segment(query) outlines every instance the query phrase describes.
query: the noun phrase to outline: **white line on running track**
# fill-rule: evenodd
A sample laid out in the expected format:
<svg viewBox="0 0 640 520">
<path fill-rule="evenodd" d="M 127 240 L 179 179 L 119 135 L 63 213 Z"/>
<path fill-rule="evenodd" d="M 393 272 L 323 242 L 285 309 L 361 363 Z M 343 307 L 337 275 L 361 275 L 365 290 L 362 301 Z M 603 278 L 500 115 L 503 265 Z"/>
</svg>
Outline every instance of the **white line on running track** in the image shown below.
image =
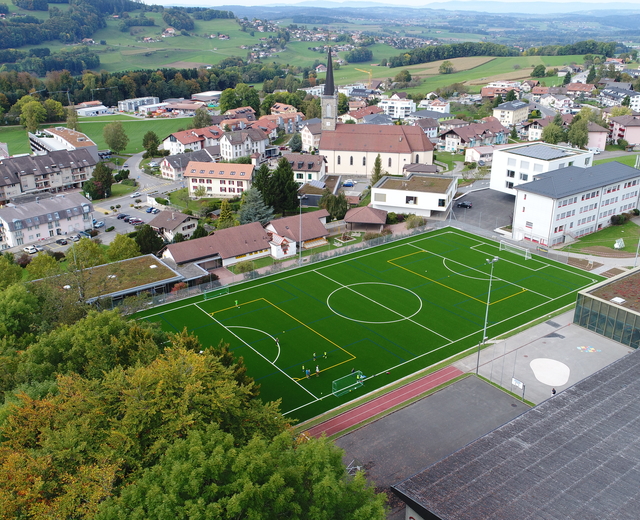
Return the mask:
<svg viewBox="0 0 640 520">
<path fill-rule="evenodd" d="M 400 313 L 386 306 L 379 302 L 360 293 L 351 287 L 343 284 L 335 280 L 324 274 L 314 270 L 318 274 L 322 276 L 340 286 L 353 292 L 390 312 L 396 314 L 410 322 L 434 334 L 439 336 L 447 341 L 451 342 L 451 340 L 445 336 L 417 322 L 410 318 L 406 317 Z"/>
<path fill-rule="evenodd" d="M 200 310 L 208 316 L 219 325 L 225 329 L 257 354 L 269 363 L 286 377 L 296 384 L 301 388 L 308 393 L 316 400 L 319 400 L 316 396 L 297 381 L 292 378 L 285 372 L 270 361 L 263 355 L 231 330 L 216 319 L 210 314 L 205 311 L 197 304 L 193 304 Z"/>
</svg>

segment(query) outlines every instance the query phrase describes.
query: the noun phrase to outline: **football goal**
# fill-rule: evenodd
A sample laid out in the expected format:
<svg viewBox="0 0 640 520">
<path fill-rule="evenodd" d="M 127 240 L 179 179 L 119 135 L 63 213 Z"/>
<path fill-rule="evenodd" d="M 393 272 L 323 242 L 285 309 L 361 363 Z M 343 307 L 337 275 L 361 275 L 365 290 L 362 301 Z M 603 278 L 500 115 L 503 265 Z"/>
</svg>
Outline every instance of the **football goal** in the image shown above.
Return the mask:
<svg viewBox="0 0 640 520">
<path fill-rule="evenodd" d="M 363 386 L 365 377 L 361 371 L 355 371 L 348 375 L 333 381 L 332 384 L 332 392 L 334 396 L 338 397 L 343 395 Z"/>
<path fill-rule="evenodd" d="M 525 261 L 531 259 L 531 252 L 526 248 L 519 246 L 514 245 L 501 240 L 499 250 L 501 251 L 505 251 L 517 254 L 524 257 Z"/>
<path fill-rule="evenodd" d="M 215 298 L 224 295 L 229 294 L 229 288 L 227 287 L 221 287 L 204 293 L 204 300 L 207 300 Z"/>
</svg>

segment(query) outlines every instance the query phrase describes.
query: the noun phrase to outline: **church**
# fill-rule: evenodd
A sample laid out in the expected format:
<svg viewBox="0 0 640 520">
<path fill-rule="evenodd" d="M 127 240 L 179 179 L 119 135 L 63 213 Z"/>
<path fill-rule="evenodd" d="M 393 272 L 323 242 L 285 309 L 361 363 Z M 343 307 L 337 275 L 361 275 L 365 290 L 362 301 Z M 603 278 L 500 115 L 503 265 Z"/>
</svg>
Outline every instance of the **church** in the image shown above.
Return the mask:
<svg viewBox="0 0 640 520">
<path fill-rule="evenodd" d="M 327 161 L 327 173 L 350 176 L 363 175 L 371 176 L 376 158 L 380 154 L 382 167 L 389 175 L 403 175 L 406 167 L 412 164 L 433 165 L 433 144 L 419 126 L 391 125 L 346 124 L 338 122 L 338 94 L 334 82 L 331 52 L 329 48 L 326 79 L 321 100 L 322 117 L 321 122 L 322 133 L 320 138 L 319 153 L 325 156 Z"/>
</svg>

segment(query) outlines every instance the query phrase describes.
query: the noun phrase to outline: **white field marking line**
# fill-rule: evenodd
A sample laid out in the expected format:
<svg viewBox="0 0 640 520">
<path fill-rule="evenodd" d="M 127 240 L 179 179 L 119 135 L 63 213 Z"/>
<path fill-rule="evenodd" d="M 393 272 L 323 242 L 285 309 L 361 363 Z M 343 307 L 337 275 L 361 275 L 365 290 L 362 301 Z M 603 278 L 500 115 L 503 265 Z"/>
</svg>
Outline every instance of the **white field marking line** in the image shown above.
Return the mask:
<svg viewBox="0 0 640 520">
<path fill-rule="evenodd" d="M 426 252 L 442 258 L 444 267 L 454 274 L 468 278 L 484 281 L 489 281 L 489 278 L 477 278 L 461 274 L 449 268 L 446 264 L 447 260 L 458 264 L 467 268 L 484 274 L 484 272 L 476 268 L 467 265 L 457 261 L 448 259 L 436 253 L 430 251 L 424 250 Z M 510 285 L 517 287 L 525 291 L 530 292 L 544 298 L 548 300 L 552 300 L 552 298 L 546 295 L 537 292 L 533 290 L 501 278 L 494 275 L 493 278 L 494 280 L 498 280 Z"/>
<path fill-rule="evenodd" d="M 252 330 L 263 333 L 264 334 L 272 339 L 275 343 L 277 347 L 278 351 L 278 353 L 275 359 L 272 363 L 275 364 L 277 361 L 281 352 L 279 343 L 274 336 L 271 335 L 260 329 L 252 328 L 253 327 L 239 326 L 228 326 L 227 328 L 229 329 L 234 328 L 238 328 Z"/>
<path fill-rule="evenodd" d="M 550 265 L 537 259 L 532 256 L 530 260 L 538 261 L 542 266 L 534 269 L 524 264 L 510 260 L 505 258 L 500 259 L 506 262 L 513 264 L 530 271 L 535 272 L 551 267 Z M 499 249 L 497 253 L 488 253 L 479 248 L 481 246 L 471 246 L 470 249 L 486 255 L 495 255 L 501 253 Z M 488 244 L 485 244 L 491 247 L 493 247 Z M 509 250 L 505 252 L 510 253 Z"/>
<path fill-rule="evenodd" d="M 199 305 L 194 303 L 195 306 L 204 313 L 211 319 L 229 332 L 248 347 L 270 364 L 276 369 L 305 391 L 311 395 L 315 400 L 319 400 L 316 396 L 303 386 L 297 381 L 292 378 L 285 372 L 270 361 L 263 355 L 249 344 L 214 317 L 202 309 Z"/>
<path fill-rule="evenodd" d="M 463 337 L 459 338 L 425 353 L 418 355 L 413 358 L 394 366 L 382 370 L 376 374 L 368 377 L 367 379 L 379 376 L 387 372 L 430 354 L 447 347 L 454 343 L 464 340 L 478 333 L 482 333 L 482 329 L 481 329 Z M 538 305 L 525 310 L 517 314 L 511 316 L 501 321 L 488 326 L 488 330 L 493 327 L 520 315 L 531 311 L 541 306 L 546 305 L 556 300 L 564 297 L 574 291 L 570 291 L 547 302 L 544 302 Z M 285 415 L 296 411 L 307 406 L 312 403 L 309 403 L 283 413 Z M 576 292 L 584 288 L 589 286 L 589 283 L 575 291 Z M 540 319 L 538 317 L 532 319 Z"/>
<path fill-rule="evenodd" d="M 388 307 L 377 301 L 362 294 L 348 286 L 341 283 L 337 281 L 322 273 L 318 272 L 314 270 L 318 275 L 322 276 L 340 286 L 353 292 L 358 295 L 387 310 L 403 318 L 407 321 L 411 322 L 420 327 L 450 342 L 453 341 L 445 336 L 417 322 L 410 318 L 406 317 L 400 313 Z M 331 311 L 334 312 L 330 307 L 328 306 Z M 420 297 L 421 302 L 422 304 L 422 300 Z"/>
</svg>

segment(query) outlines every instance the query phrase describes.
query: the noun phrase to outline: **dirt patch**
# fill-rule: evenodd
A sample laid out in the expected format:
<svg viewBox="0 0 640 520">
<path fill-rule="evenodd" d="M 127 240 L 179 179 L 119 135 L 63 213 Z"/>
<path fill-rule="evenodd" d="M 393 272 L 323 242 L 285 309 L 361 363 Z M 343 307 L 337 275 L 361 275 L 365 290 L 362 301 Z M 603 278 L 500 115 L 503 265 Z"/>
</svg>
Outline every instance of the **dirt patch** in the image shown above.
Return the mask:
<svg viewBox="0 0 640 520">
<path fill-rule="evenodd" d="M 197 68 L 211 66 L 211 63 L 192 62 L 188 61 L 178 61 L 166 64 L 165 63 L 164 67 L 171 68 L 182 69 Z"/>
<path fill-rule="evenodd" d="M 640 273 L 635 273 L 590 292 L 592 295 L 610 302 L 614 298 L 621 298 L 626 301 L 620 307 L 632 309 L 636 311 L 640 311 Z"/>
<path fill-rule="evenodd" d="M 464 83 L 471 86 L 484 85 L 493 81 L 503 80 L 510 81 L 529 79 L 531 79 L 530 73 L 532 68 L 523 68 L 516 71 L 508 72 L 497 74 L 493 76 L 488 76 L 484 78 L 477 80 L 469 80 Z"/>
<path fill-rule="evenodd" d="M 427 63 L 412 65 L 406 67 L 402 67 L 410 71 L 412 75 L 439 75 L 439 68 L 443 61 L 449 61 L 453 64 L 455 71 L 459 72 L 472 69 L 496 59 L 493 57 L 468 57 L 466 58 L 455 58 L 448 60 L 441 60 Z"/>
<path fill-rule="evenodd" d="M 594 262 L 590 262 L 586 259 L 581 259 L 573 257 L 569 257 L 568 262 L 569 265 L 585 270 L 590 271 L 596 268 L 600 267 L 605 264 Z"/>
</svg>

